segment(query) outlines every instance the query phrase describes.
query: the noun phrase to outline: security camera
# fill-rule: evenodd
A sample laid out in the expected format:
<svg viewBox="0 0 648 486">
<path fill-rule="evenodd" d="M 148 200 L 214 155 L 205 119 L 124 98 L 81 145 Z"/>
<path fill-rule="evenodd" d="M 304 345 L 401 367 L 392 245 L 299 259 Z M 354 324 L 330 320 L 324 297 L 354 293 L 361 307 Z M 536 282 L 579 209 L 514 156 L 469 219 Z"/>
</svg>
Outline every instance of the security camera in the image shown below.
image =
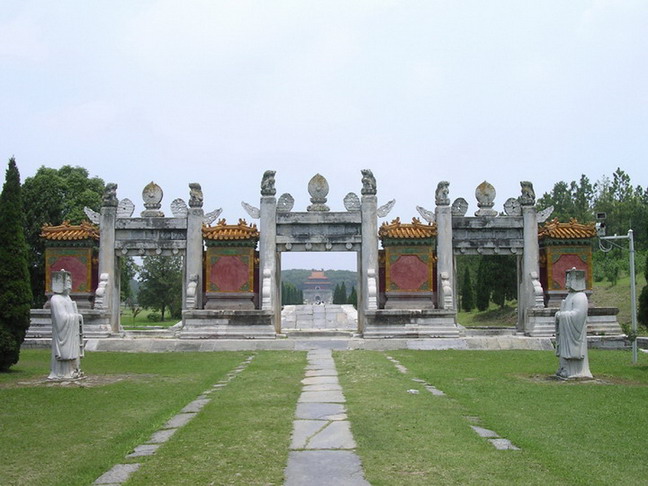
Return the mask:
<svg viewBox="0 0 648 486">
<path fill-rule="evenodd" d="M 604 221 L 598 221 L 600 222 L 596 222 L 595 226 L 597 235 L 598 237 L 602 237 L 606 236 L 606 225 Z"/>
</svg>

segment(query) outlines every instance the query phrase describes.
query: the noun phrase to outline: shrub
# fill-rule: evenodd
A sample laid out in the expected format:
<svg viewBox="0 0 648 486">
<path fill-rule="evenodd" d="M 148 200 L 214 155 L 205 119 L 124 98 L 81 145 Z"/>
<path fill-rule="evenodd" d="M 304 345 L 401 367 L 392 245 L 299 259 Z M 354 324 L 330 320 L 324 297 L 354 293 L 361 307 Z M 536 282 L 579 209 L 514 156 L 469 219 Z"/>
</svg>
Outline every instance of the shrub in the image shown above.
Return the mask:
<svg viewBox="0 0 648 486">
<path fill-rule="evenodd" d="M 157 322 L 161 321 L 162 318 L 160 313 L 154 312 L 152 312 L 147 315 L 147 317 L 148 321 L 153 322 Z"/>
</svg>

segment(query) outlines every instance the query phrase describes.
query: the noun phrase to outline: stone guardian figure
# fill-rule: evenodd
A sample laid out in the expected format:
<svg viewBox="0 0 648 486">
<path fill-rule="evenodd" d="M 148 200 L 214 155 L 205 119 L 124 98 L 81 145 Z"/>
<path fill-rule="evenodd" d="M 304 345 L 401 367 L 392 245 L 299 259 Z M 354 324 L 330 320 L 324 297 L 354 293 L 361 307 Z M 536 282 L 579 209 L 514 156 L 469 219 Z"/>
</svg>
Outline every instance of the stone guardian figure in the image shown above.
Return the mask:
<svg viewBox="0 0 648 486">
<path fill-rule="evenodd" d="M 48 380 L 69 380 L 82 378 L 83 374 L 80 369 L 80 359 L 83 355 L 82 327 L 83 323 L 83 316 L 78 312 L 76 304 L 69 296 L 72 285 L 71 274 L 64 270 L 52 273 L 52 290 L 54 294 L 51 298 L 50 303 L 52 322 L 52 347 L 51 370 Z"/>
<path fill-rule="evenodd" d="M 568 290 L 568 296 L 562 301 L 560 309 L 555 315 L 556 329 L 556 354 L 559 358 L 559 368 L 556 374 L 560 379 L 592 378 L 589 366 L 587 352 L 587 327 L 586 323 L 588 308 L 588 300 L 584 291 L 586 287 L 585 282 L 585 271 L 572 268 L 566 272 L 566 286 Z"/>
</svg>

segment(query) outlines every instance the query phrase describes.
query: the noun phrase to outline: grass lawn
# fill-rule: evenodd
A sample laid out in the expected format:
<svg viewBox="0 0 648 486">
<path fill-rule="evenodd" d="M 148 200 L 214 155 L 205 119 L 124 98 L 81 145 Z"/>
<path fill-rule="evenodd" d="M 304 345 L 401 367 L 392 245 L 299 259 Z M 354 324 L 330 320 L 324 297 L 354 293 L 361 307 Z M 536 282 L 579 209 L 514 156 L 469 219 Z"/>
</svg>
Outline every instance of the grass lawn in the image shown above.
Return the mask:
<svg viewBox="0 0 648 486">
<path fill-rule="evenodd" d="M 179 319 L 172 318 L 169 311 L 165 312 L 165 321 L 157 320 L 151 320 L 148 318 L 149 314 L 160 313 L 149 309 L 143 309 L 134 317 L 130 308 L 122 308 L 121 323 L 124 328 L 137 330 L 138 329 L 149 328 L 153 326 L 158 327 L 163 327 L 168 328 L 178 323 Z"/>
<path fill-rule="evenodd" d="M 88 485 L 118 462 L 137 445 L 148 439 L 153 432 L 209 386 L 218 381 L 250 354 L 241 352 L 152 354 L 107 353 L 88 353 L 81 364 L 87 375 L 104 379 L 106 384 L 88 388 L 52 386 L 32 382 L 46 378 L 49 371 L 49 351 L 22 350 L 20 362 L 9 372 L 0 375 L 0 485 Z"/>
<path fill-rule="evenodd" d="M 647 439 L 648 355 L 640 353 L 638 365 L 632 366 L 629 352 L 590 351 L 591 368 L 598 382 L 566 383 L 549 379 L 559 363 L 552 352 L 400 351 L 385 352 L 349 351 L 334 353 L 353 431 L 367 479 L 374 485 L 489 484 L 648 484 Z M 88 353 L 82 364 L 88 376 L 105 380 L 100 386 L 73 388 L 34 383 L 48 374 L 49 351 L 24 350 L 15 371 L 0 376 L 0 485 L 88 485 L 118 462 L 142 462 L 142 466 L 124 486 L 189 484 L 282 485 L 294 415 L 306 363 L 304 352 L 258 352 L 250 365 L 224 388 L 211 394 L 212 400 L 196 418 L 179 431 L 151 457 L 124 459 L 135 446 L 142 444 L 173 415 L 249 356 L 248 352 L 133 354 L 129 353 Z M 467 417 L 479 417 L 479 425 L 513 441 L 522 451 L 498 451 L 471 430 Z M 421 378 L 445 392 L 445 397 L 432 396 L 414 377 Z M 386 356 L 396 357 L 410 371 L 403 376 Z"/>
<path fill-rule="evenodd" d="M 648 422 L 645 411 L 648 400 L 648 357 L 642 355 L 638 366 L 630 365 L 630 354 L 625 352 L 592 351 L 590 357 L 592 373 L 604 383 L 564 383 L 548 379 L 557 367 L 557 358 L 550 352 L 395 351 L 387 353 L 357 351 L 336 354 L 340 380 L 345 392 L 352 428 L 368 480 L 375 485 L 478 484 L 648 484 L 646 453 Z M 467 417 L 480 417 L 479 425 L 511 440 L 522 451 L 498 451 L 472 431 Z M 421 378 L 445 392 L 447 397 L 434 396 L 417 383 L 410 380 L 414 377 Z M 386 357 L 392 355 L 411 371 L 402 375 Z M 420 390 L 420 394 L 409 394 L 408 389 Z"/>
</svg>

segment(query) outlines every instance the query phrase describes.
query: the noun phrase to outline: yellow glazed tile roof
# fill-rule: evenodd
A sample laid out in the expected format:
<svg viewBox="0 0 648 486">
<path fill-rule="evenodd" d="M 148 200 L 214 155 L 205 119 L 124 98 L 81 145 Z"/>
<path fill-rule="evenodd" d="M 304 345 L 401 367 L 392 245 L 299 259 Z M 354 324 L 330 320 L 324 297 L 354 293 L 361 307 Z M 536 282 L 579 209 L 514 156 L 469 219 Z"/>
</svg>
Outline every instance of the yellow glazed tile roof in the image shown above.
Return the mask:
<svg viewBox="0 0 648 486">
<path fill-rule="evenodd" d="M 81 223 L 80 225 L 71 225 L 67 220 L 61 225 L 57 226 L 47 225 L 43 225 L 42 230 L 41 237 L 48 240 L 65 241 L 74 241 L 92 239 L 99 240 L 99 228 L 86 221 Z"/>
<path fill-rule="evenodd" d="M 244 219 L 239 219 L 239 223 L 236 225 L 227 225 L 226 219 L 222 219 L 214 226 L 203 226 L 203 237 L 208 240 L 259 240 L 259 232 L 255 224 L 248 225 Z"/>
<path fill-rule="evenodd" d="M 430 238 L 437 235 L 437 229 L 436 224 L 424 224 L 417 218 L 413 218 L 411 224 L 404 224 L 400 222 L 400 218 L 397 218 L 390 223 L 383 223 L 379 230 L 379 236 L 382 240 L 383 238 L 402 239 L 419 239 Z"/>
<path fill-rule="evenodd" d="M 578 239 L 591 238 L 596 236 L 596 232 L 595 223 L 583 224 L 572 218 L 569 223 L 562 223 L 555 219 L 546 223 L 539 231 L 538 238 L 569 239 Z"/>
</svg>

